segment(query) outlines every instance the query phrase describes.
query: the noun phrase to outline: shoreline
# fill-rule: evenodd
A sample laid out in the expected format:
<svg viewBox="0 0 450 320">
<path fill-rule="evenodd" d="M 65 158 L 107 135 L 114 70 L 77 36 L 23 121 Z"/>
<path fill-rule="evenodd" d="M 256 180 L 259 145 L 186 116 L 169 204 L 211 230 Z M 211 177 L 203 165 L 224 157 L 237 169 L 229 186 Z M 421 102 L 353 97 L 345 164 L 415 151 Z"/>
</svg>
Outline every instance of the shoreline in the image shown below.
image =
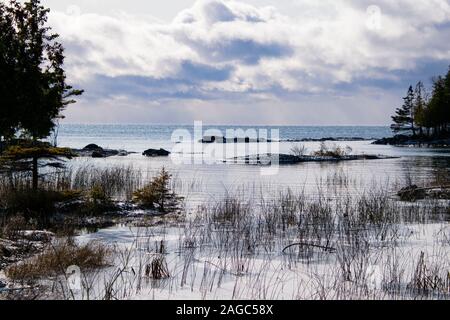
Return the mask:
<svg viewBox="0 0 450 320">
<path fill-rule="evenodd" d="M 398 136 L 384 138 L 376 140 L 371 144 L 376 145 L 388 145 L 402 147 L 407 147 L 412 146 L 410 147 L 433 148 L 450 148 L 450 137 L 435 137 L 437 138 L 430 137 L 423 137 L 417 136 L 417 137 L 402 135 L 396 135 Z"/>
</svg>

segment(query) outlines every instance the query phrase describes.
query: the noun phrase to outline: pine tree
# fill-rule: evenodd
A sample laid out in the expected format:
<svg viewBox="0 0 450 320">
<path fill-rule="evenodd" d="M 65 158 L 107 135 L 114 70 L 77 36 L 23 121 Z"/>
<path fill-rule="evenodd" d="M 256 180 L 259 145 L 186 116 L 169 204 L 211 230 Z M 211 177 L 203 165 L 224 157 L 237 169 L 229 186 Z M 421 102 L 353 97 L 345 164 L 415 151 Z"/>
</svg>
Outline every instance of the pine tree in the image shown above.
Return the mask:
<svg viewBox="0 0 450 320">
<path fill-rule="evenodd" d="M 134 193 L 134 200 L 138 203 L 145 208 L 156 209 L 162 213 L 169 213 L 178 211 L 180 203 L 182 198 L 178 196 L 171 190 L 170 185 L 171 176 L 167 170 L 163 167 L 159 174 L 154 178 L 152 180 L 148 185 Z"/>
<path fill-rule="evenodd" d="M 449 133 L 450 119 L 450 68 L 445 77 L 439 76 L 433 78 L 433 86 L 429 97 L 422 82 L 417 83 L 414 92 L 410 86 L 407 96 L 404 99 L 404 103 L 402 107 L 397 109 L 395 114 L 392 118 L 394 122 L 391 127 L 395 133 L 412 130 L 413 136 L 418 128 L 422 136 L 424 134 L 423 127 L 429 137 L 432 133 L 435 137 L 447 137 Z"/>
<path fill-rule="evenodd" d="M 39 168 L 45 167 L 62 168 L 63 166 L 62 158 L 70 159 L 76 156 L 69 148 L 61 148 L 51 147 L 49 143 L 43 142 L 34 142 L 27 140 L 21 140 L 21 141 L 13 145 L 6 147 L 0 157 L 0 171 L 9 172 L 32 172 L 32 190 L 38 190 Z"/>
<path fill-rule="evenodd" d="M 10 139 L 16 131 L 19 125 L 18 98 L 18 72 L 17 56 L 19 44 L 19 40 L 14 25 L 14 15 L 11 7 L 5 6 L 7 5 L 0 1 L 0 153 L 4 147 L 2 141 Z"/>
<path fill-rule="evenodd" d="M 426 104 L 426 90 L 424 85 L 423 82 L 418 82 L 415 88 L 414 93 L 414 121 L 419 130 L 421 136 L 423 136 L 423 127 L 425 127 L 426 126 L 425 115 L 427 105 Z"/>
<path fill-rule="evenodd" d="M 446 114 L 445 113 L 446 109 L 446 105 L 445 80 L 442 76 L 437 76 L 433 81 L 433 89 L 432 96 L 429 103 L 427 110 L 427 118 L 430 126 L 434 128 L 434 135 L 439 136 L 442 132 L 443 127 L 445 123 Z"/>
<path fill-rule="evenodd" d="M 413 135 L 415 135 L 414 114 L 414 91 L 411 85 L 408 90 L 407 96 L 403 98 L 404 102 L 403 106 L 397 109 L 395 116 L 391 117 L 394 123 L 390 128 L 396 133 L 404 131 L 412 131 Z"/>
<path fill-rule="evenodd" d="M 450 66 L 449 69 L 444 80 L 444 103 L 442 107 L 442 112 L 444 125 L 444 129 L 447 133 L 448 132 L 450 123 Z"/>
<path fill-rule="evenodd" d="M 19 48 L 17 58 L 18 64 L 21 71 L 18 75 L 20 86 L 18 94 L 18 107 L 21 113 L 20 120 L 20 128 L 34 140 L 48 137 L 54 128 L 56 120 L 60 118 L 60 114 L 66 106 L 75 102 L 71 97 L 81 95 L 82 90 L 75 90 L 66 83 L 66 75 L 63 66 L 65 57 L 63 46 L 57 40 L 59 35 L 51 32 L 51 28 L 47 27 L 47 22 L 49 10 L 43 7 L 38 0 L 30 0 L 23 4 L 11 1 L 15 14 L 15 25 L 19 42 Z"/>
<path fill-rule="evenodd" d="M 68 150 L 55 148 L 38 140 L 48 137 L 54 128 L 57 120 L 61 118 L 61 112 L 66 106 L 75 102 L 71 97 L 81 95 L 83 91 L 74 89 L 66 83 L 66 74 L 63 68 L 64 60 L 64 47 L 57 41 L 58 35 L 51 32 L 51 28 L 47 26 L 47 18 L 49 10 L 44 8 L 38 0 L 30 0 L 24 3 L 14 0 L 10 0 L 7 4 L 0 3 L 0 125 L 0 165 L 3 169 L 32 171 L 33 190 L 38 189 L 39 168 L 47 164 L 39 160 L 50 160 L 59 157 L 72 157 Z M 19 132 L 24 139 L 18 141 L 14 139 Z M 2 144 L 3 137 L 9 140 Z"/>
</svg>

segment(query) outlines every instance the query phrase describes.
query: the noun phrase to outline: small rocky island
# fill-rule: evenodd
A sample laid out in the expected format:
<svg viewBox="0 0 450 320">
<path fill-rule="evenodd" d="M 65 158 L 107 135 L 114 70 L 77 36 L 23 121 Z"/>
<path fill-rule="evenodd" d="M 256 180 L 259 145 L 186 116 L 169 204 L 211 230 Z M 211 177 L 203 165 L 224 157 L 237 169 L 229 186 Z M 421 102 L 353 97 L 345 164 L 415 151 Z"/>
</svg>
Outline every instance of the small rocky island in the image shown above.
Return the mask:
<svg viewBox="0 0 450 320">
<path fill-rule="evenodd" d="M 161 148 L 162 149 L 149 149 L 143 152 L 143 155 L 147 157 L 166 157 L 170 155 L 172 153 L 166 150 Z"/>
<path fill-rule="evenodd" d="M 259 165 L 272 165 L 276 164 L 285 165 L 289 165 L 308 162 L 338 162 L 345 161 L 368 160 L 373 160 L 394 159 L 398 157 L 392 157 L 380 155 L 353 155 L 331 156 L 308 155 L 304 155 L 276 154 L 262 154 L 260 155 L 254 155 L 242 157 L 237 157 L 227 160 L 222 161 L 225 163 L 248 164 Z"/>
<path fill-rule="evenodd" d="M 237 163 L 259 165 L 272 165 L 276 164 L 283 165 L 289 165 L 307 162 L 337 162 L 346 161 L 369 160 L 373 160 L 394 159 L 398 157 L 391 157 L 382 155 L 352 154 L 353 150 L 349 146 L 343 147 L 336 145 L 330 145 L 325 142 L 322 142 L 319 149 L 308 154 L 307 153 L 307 148 L 303 145 L 294 145 L 291 150 L 291 154 L 274 154 L 270 153 L 253 155 L 249 155 L 241 157 L 235 157 L 231 159 L 227 159 L 222 162 L 227 163 Z"/>
<path fill-rule="evenodd" d="M 125 150 L 121 150 L 107 149 L 101 147 L 95 144 L 90 144 L 81 149 L 72 149 L 73 153 L 80 157 L 104 158 L 105 158 L 113 156 L 126 156 L 132 153 Z"/>
</svg>

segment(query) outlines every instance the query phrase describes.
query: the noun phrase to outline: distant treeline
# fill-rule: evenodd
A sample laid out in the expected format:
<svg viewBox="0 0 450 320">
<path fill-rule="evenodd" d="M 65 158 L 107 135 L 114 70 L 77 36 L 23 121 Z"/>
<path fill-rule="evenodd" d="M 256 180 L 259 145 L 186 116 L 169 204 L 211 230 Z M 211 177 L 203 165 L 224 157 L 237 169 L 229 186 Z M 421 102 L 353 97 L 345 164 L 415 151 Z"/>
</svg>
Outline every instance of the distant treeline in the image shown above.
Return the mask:
<svg viewBox="0 0 450 320">
<path fill-rule="evenodd" d="M 417 83 L 416 87 L 410 86 L 406 95 L 403 106 L 397 109 L 395 114 L 392 118 L 394 122 L 391 127 L 395 133 L 405 132 L 417 136 L 443 136 L 449 134 L 450 118 L 450 69 L 445 77 L 441 76 L 434 77 L 431 92 L 427 90 L 422 82 Z"/>
</svg>

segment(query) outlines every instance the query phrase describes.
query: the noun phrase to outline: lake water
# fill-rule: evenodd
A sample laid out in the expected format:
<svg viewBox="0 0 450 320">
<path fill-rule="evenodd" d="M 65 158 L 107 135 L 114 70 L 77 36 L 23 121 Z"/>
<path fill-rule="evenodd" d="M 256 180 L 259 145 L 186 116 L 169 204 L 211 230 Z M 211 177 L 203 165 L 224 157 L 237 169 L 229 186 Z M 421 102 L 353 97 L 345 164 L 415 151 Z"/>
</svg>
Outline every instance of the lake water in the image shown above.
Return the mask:
<svg viewBox="0 0 450 320">
<path fill-rule="evenodd" d="M 250 197 L 263 194 L 269 197 L 289 188 L 293 190 L 303 190 L 312 195 L 316 194 L 318 184 L 329 187 L 336 178 L 346 176 L 352 182 L 348 188 L 350 192 L 361 192 L 375 184 L 388 188 L 396 188 L 409 178 L 419 184 L 427 180 L 432 180 L 450 167 L 450 153 L 448 149 L 409 148 L 372 145 L 372 140 L 362 141 L 343 141 L 328 143 L 343 147 L 350 146 L 355 154 L 373 154 L 399 157 L 394 159 L 332 163 L 306 163 L 278 167 L 267 173 L 265 167 L 242 164 L 224 164 L 222 160 L 231 158 L 236 155 L 254 154 L 260 152 L 263 144 L 217 144 L 207 145 L 198 143 L 195 139 L 192 145 L 189 141 L 178 145 L 171 137 L 175 130 L 186 130 L 194 137 L 194 126 L 154 125 L 63 125 L 60 129 L 58 140 L 59 145 L 76 148 L 81 148 L 92 142 L 106 148 L 122 149 L 138 152 L 126 157 L 113 157 L 105 159 L 74 159 L 72 165 L 83 165 L 90 163 L 101 165 L 130 165 L 143 171 L 146 177 L 152 177 L 163 167 L 169 170 L 177 181 L 178 191 L 194 204 L 220 198 L 226 193 L 236 193 Z M 392 135 L 389 127 L 294 127 L 255 127 L 257 132 L 264 128 L 269 132 L 274 129 L 279 130 L 279 141 L 309 138 L 316 139 L 330 137 L 358 137 L 366 139 L 386 137 Z M 187 153 L 182 156 L 176 154 L 167 158 L 146 158 L 140 154 L 148 148 L 164 148 L 172 151 L 178 148 Z M 268 147 L 281 153 L 289 153 L 295 142 L 281 142 Z M 203 135 L 213 128 L 220 131 L 225 137 L 227 130 L 245 129 L 253 129 L 248 127 L 223 126 L 219 127 L 205 126 L 202 131 Z M 320 142 L 303 142 L 308 153 L 317 150 L 320 146 Z"/>
<path fill-rule="evenodd" d="M 194 126 L 132 125 L 63 125 L 60 130 L 58 141 L 60 146 L 80 148 L 93 142 L 105 148 L 122 149 L 137 152 L 125 157 L 112 157 L 104 159 L 78 158 L 70 161 L 69 166 L 132 166 L 150 180 L 163 166 L 173 175 L 176 192 L 186 198 L 186 207 L 189 217 L 195 217 L 202 205 L 213 205 L 229 194 L 249 203 L 258 212 L 261 199 L 267 201 L 278 198 L 282 191 L 304 192 L 308 200 L 325 199 L 331 205 L 346 200 L 346 194 L 357 200 L 363 194 L 382 190 L 393 194 L 408 182 L 419 184 L 437 180 L 450 171 L 450 149 L 406 148 L 372 145 L 373 139 L 392 135 L 388 127 L 255 127 L 256 131 L 278 129 L 280 143 L 260 144 L 200 144 L 194 136 Z M 263 237 L 255 240 L 260 251 L 250 254 L 238 244 L 245 239 L 245 233 L 225 229 L 220 232 L 207 226 L 204 221 L 192 221 L 178 227 L 163 224 L 144 228 L 138 228 L 120 225 L 77 237 L 78 242 L 98 241 L 116 246 L 121 254 L 115 257 L 114 266 L 98 274 L 94 284 L 102 291 L 104 281 L 122 267 L 129 272 L 117 285 L 118 291 L 127 289 L 117 298 L 157 299 L 318 299 L 316 285 L 323 286 L 328 299 L 356 297 L 363 298 L 393 298 L 382 288 L 385 275 L 393 277 L 386 266 L 396 260 L 404 268 L 400 286 L 408 286 L 420 256 L 424 251 L 426 259 L 440 262 L 438 270 L 444 272 L 448 267 L 450 230 L 447 216 L 443 218 L 439 215 L 422 224 L 403 223 L 391 226 L 395 238 L 382 244 L 369 236 L 370 249 L 362 255 L 370 278 L 366 281 L 377 294 L 336 293 L 334 284 L 341 271 L 338 254 L 316 253 L 321 257 L 303 261 L 293 256 L 280 253 L 283 247 L 299 240 L 294 227 L 292 233 L 283 233 L 271 242 Z M 376 154 L 396 157 L 391 159 L 332 163 L 304 163 L 276 167 L 268 173 L 265 166 L 223 163 L 223 160 L 239 155 L 260 153 L 263 146 L 280 153 L 289 153 L 295 143 L 286 141 L 308 138 L 317 139 L 328 137 L 364 138 L 369 140 L 330 142 L 344 148 L 349 146 L 354 154 Z M 171 276 L 166 280 L 141 282 L 142 266 L 151 265 L 157 245 L 165 243 L 167 265 Z M 149 148 L 163 148 L 175 152 L 171 157 L 147 158 L 140 153 Z M 222 127 L 203 127 L 202 135 L 213 129 L 225 136 L 227 130 L 239 127 L 226 126 Z M 236 263 L 244 261 L 245 273 L 237 276 L 233 273 Z M 320 142 L 303 142 L 309 153 L 320 148 Z M 173 132 L 180 129 L 191 138 L 180 142 L 179 135 L 172 137 Z M 220 235 L 225 239 L 236 238 L 238 247 L 233 247 L 234 242 L 223 245 Z M 131 254 L 132 260 L 125 265 L 122 257 Z M 348 245 L 342 243 L 340 251 L 345 252 Z M 248 227 L 250 235 L 257 227 Z M 180 149 L 186 152 L 181 156 L 176 152 Z M 186 243 L 198 244 L 186 247 Z M 204 236 L 210 231 L 210 238 Z"/>
<path fill-rule="evenodd" d="M 90 143 L 96 143 L 106 148 L 122 149 L 133 151 L 141 152 L 149 148 L 170 148 L 172 145 L 171 137 L 174 131 L 179 130 L 187 130 L 194 136 L 194 125 L 139 125 L 125 124 L 115 125 L 107 124 L 103 125 L 79 124 L 65 124 L 60 127 L 58 141 L 60 145 L 81 148 Z M 336 126 L 337 127 L 303 126 L 284 126 L 280 127 L 272 126 L 254 126 L 250 127 L 234 126 L 213 126 L 203 125 L 203 133 L 207 134 L 207 131 L 213 129 L 221 131 L 225 136 L 226 130 L 234 130 L 241 129 L 245 130 L 254 129 L 258 132 L 263 129 L 268 130 L 279 130 L 280 138 L 287 140 L 308 138 L 317 139 L 328 137 L 358 137 L 366 139 L 376 139 L 392 135 L 391 130 L 387 127 L 364 127 L 350 126 L 346 127 Z"/>
</svg>

